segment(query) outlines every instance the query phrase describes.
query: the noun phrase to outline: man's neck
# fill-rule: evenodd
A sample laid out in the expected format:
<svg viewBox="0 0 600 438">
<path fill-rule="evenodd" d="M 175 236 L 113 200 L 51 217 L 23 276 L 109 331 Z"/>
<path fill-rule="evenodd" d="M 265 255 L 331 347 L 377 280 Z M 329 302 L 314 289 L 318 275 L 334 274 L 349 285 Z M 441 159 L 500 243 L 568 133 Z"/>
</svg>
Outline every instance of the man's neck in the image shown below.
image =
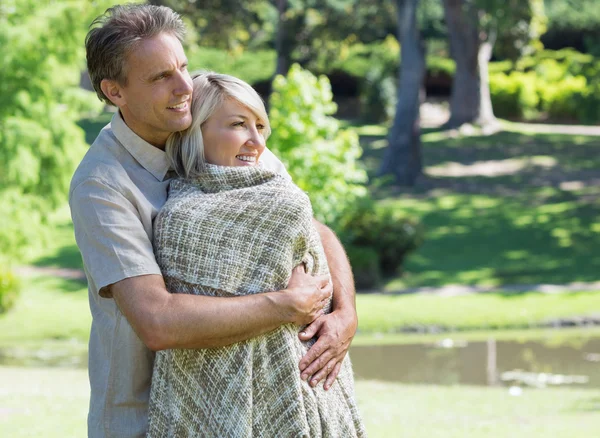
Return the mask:
<svg viewBox="0 0 600 438">
<path fill-rule="evenodd" d="M 168 137 L 163 139 L 151 138 L 142 134 L 140 129 L 138 129 L 136 125 L 131 118 L 128 122 L 128 117 L 120 108 L 119 111 L 121 118 L 128 127 L 134 133 L 143 140 L 153 146 L 159 149 L 165 151 L 166 141 Z"/>
</svg>

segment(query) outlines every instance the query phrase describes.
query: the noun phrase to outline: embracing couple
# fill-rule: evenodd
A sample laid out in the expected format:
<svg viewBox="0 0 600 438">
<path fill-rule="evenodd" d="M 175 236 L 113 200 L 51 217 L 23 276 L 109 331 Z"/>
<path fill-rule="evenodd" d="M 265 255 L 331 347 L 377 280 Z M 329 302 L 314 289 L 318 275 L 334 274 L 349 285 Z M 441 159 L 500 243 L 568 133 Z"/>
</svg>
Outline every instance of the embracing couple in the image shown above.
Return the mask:
<svg viewBox="0 0 600 438">
<path fill-rule="evenodd" d="M 342 246 L 330 230 L 313 219 L 309 198 L 294 184 L 280 161 L 265 146 L 271 130 L 263 101 L 249 85 L 235 77 L 213 73 L 189 74 L 182 44 L 184 24 L 170 8 L 147 5 L 116 6 L 94 21 L 86 39 L 88 72 L 99 99 L 118 108 L 110 124 L 102 130 L 77 169 L 72 180 L 69 199 L 77 243 L 82 254 L 88 283 L 92 323 L 89 349 L 90 405 L 87 434 L 91 437 L 365 437 L 365 432 L 356 406 L 352 370 L 346 355 L 357 325 L 352 274 Z"/>
</svg>

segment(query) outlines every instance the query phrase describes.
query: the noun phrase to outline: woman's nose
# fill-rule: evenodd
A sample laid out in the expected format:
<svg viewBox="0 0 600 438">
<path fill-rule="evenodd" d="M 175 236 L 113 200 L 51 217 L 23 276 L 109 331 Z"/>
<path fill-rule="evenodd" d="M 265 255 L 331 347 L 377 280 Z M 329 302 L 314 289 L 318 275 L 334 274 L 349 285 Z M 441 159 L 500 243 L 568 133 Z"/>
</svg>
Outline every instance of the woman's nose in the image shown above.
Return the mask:
<svg viewBox="0 0 600 438">
<path fill-rule="evenodd" d="M 248 144 L 256 148 L 264 148 L 265 146 L 265 140 L 263 135 L 257 128 L 253 128 L 250 132 L 250 135 L 248 140 Z"/>
</svg>

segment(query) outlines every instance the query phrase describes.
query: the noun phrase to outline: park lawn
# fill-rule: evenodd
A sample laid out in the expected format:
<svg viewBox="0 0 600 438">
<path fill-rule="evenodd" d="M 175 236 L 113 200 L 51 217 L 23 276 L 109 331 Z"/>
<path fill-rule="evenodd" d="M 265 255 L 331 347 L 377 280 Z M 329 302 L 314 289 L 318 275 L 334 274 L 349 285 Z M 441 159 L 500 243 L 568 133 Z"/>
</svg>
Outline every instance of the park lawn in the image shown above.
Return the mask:
<svg viewBox="0 0 600 438">
<path fill-rule="evenodd" d="M 358 343 L 380 343 L 384 339 L 393 339 L 393 343 L 417 343 L 432 341 L 431 331 L 450 330 L 433 336 L 437 339 L 450 335 L 464 339 L 473 339 L 479 336 L 488 337 L 496 331 L 501 335 L 506 330 L 536 327 L 550 319 L 598 315 L 600 298 L 594 293 L 574 292 L 552 295 L 529 293 L 508 295 L 487 293 L 453 297 L 441 297 L 423 294 L 405 295 L 357 295 L 357 306 L 359 317 L 359 331 L 356 339 Z M 31 276 L 23 279 L 22 292 L 14 308 L 0 316 L 0 349 L 8 349 L 11 355 L 24 357 L 46 351 L 62 356 L 85 354 L 91 321 L 86 285 L 79 281 L 43 276 Z M 407 330 L 423 333 L 397 336 L 398 332 Z M 600 331 L 586 328 L 587 333 L 598 336 Z M 564 330 L 546 330 L 536 333 L 560 332 Z M 579 330 L 575 336 L 582 336 Z"/>
<path fill-rule="evenodd" d="M 88 303 L 87 286 L 81 282 L 54 277 L 38 276 L 33 276 L 22 279 L 21 293 L 14 307 L 4 314 L 0 314 L 0 348 L 12 348 L 37 350 L 59 345 L 63 348 L 87 348 L 91 319 Z"/>
<path fill-rule="evenodd" d="M 359 330 L 363 333 L 391 333 L 409 330 L 419 332 L 445 331 L 492 330 L 518 329 L 539 327 L 561 319 L 588 317 L 600 318 L 600 295 L 595 292 L 567 292 L 549 295 L 536 292 L 528 293 L 485 293 L 448 297 L 425 294 L 393 295 L 357 295 L 357 309 L 359 317 Z"/>
<path fill-rule="evenodd" d="M 494 286 L 512 284 L 561 284 L 579 281 L 590 282 L 600 280 L 600 253 L 596 250 L 600 245 L 600 152 L 600 136 L 554 134 L 519 131 L 521 125 L 505 124 L 507 130 L 488 136 L 458 136 L 445 131 L 426 130 L 422 138 L 422 153 L 426 175 L 414 189 L 404 190 L 376 178 L 376 171 L 382 158 L 386 132 L 385 127 L 375 125 L 354 127 L 360 135 L 364 153 L 363 160 L 371 178 L 371 193 L 380 203 L 390 205 L 421 221 L 425 230 L 425 243 L 405 261 L 403 276 L 391 277 L 383 286 L 385 290 L 400 290 L 407 287 L 440 286 L 451 284 Z"/>
<path fill-rule="evenodd" d="M 524 390 L 522 396 L 510 396 L 506 388 L 458 386 L 409 385 L 374 381 L 356 381 L 356 397 L 370 437 L 441 437 L 445 438 L 484 437 L 497 438 L 540 437 L 595 437 L 600 426 L 600 395 L 597 390 L 563 389 Z M 0 393 L 0 436 L 15 438 L 38 436 L 64 438 L 85 436 L 85 422 L 89 397 L 89 390 L 86 370 L 51 368 L 24 368 L 0 367 L 0 381 L 7 382 Z"/>
</svg>

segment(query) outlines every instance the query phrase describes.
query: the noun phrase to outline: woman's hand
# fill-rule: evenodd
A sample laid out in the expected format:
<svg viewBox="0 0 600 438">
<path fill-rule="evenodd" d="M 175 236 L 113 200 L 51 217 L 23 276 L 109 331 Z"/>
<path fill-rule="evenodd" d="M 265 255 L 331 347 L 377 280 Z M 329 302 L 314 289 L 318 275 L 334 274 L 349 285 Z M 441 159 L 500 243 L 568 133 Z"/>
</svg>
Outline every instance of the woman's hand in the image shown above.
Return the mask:
<svg viewBox="0 0 600 438">
<path fill-rule="evenodd" d="M 323 310 L 329 301 L 333 292 L 333 288 L 330 279 L 329 275 L 317 276 L 313 276 L 305 272 L 304 264 L 300 264 L 292 270 L 292 275 L 289 281 L 287 289 L 282 291 L 280 296 L 281 300 L 279 309 L 284 312 L 284 320 L 300 325 L 306 325 L 311 323 L 324 314 Z"/>
</svg>

